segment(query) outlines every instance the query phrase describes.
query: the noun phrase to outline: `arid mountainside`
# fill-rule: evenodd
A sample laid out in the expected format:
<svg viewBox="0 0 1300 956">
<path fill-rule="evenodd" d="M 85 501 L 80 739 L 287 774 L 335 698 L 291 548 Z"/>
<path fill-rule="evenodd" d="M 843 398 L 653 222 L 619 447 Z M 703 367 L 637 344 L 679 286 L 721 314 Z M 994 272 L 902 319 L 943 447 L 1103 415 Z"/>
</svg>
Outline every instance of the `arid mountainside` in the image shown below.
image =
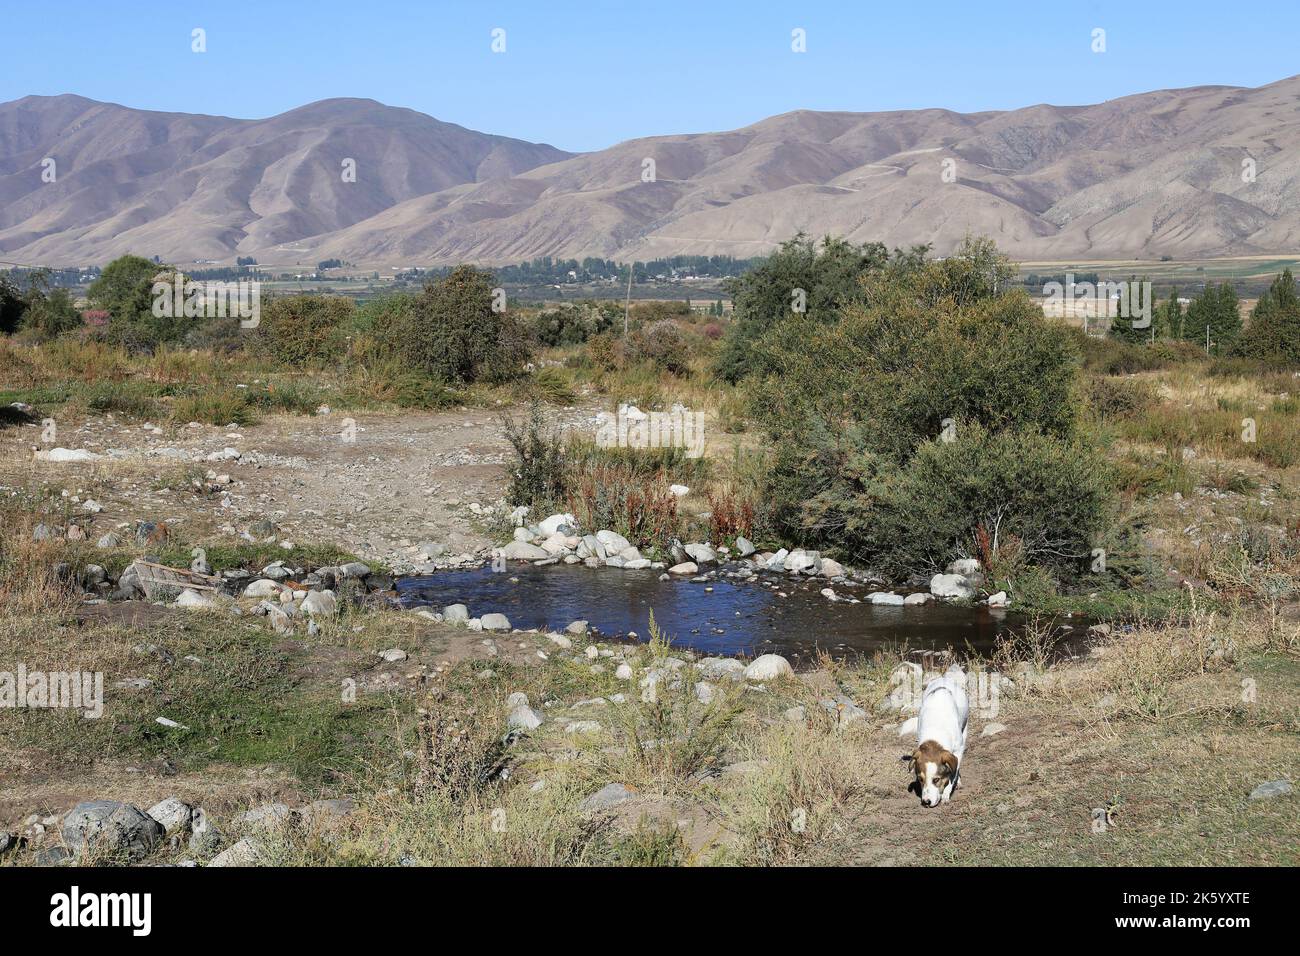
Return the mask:
<svg viewBox="0 0 1300 956">
<path fill-rule="evenodd" d="M 323 100 L 262 121 L 143 111 L 72 96 L 30 97 L 0 105 L 0 258 L 33 263 L 74 264 L 102 262 L 129 251 L 180 262 L 258 253 L 352 226 L 409 199 L 521 172 L 571 155 L 551 147 L 472 131 L 411 111 L 360 99 Z M 46 182 L 44 159 L 53 159 L 54 182 Z M 355 181 L 345 181 L 345 162 L 354 161 Z"/>
<path fill-rule="evenodd" d="M 30 97 L 0 106 L 0 257 L 25 262 L 88 263 L 131 251 L 181 262 L 252 255 L 267 263 L 311 263 L 331 257 L 377 266 L 516 261 L 538 255 L 645 259 L 674 253 L 760 255 L 799 230 L 902 245 L 929 241 L 943 254 L 968 232 L 988 235 L 1019 259 L 1245 255 L 1292 251 L 1300 244 L 1300 76 L 1255 89 L 1214 86 L 1144 93 L 1090 106 L 1034 106 L 1013 111 L 961 114 L 939 109 L 875 113 L 794 111 L 735 131 L 644 138 L 582 155 L 471 131 L 367 100 L 329 100 L 259 121 L 138 111 L 73 97 Z M 59 164 L 56 183 L 41 183 L 41 160 L 48 155 Z M 343 182 L 340 163 L 357 159 L 356 183 Z"/>
</svg>

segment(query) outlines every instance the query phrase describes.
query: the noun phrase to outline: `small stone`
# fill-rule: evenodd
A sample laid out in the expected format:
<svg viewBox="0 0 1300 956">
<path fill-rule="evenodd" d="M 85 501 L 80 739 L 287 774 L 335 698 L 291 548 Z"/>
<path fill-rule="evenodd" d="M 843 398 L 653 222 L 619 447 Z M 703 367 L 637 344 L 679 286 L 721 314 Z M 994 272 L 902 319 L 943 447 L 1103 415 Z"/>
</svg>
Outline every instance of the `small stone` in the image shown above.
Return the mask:
<svg viewBox="0 0 1300 956">
<path fill-rule="evenodd" d="M 248 838 L 244 838 L 215 857 L 207 866 L 211 867 L 250 866 L 257 864 L 262 855 L 261 847 L 254 841 Z"/>
<path fill-rule="evenodd" d="M 480 620 L 482 629 L 486 631 L 507 631 L 511 630 L 511 624 L 508 618 L 504 614 L 496 613 L 483 614 Z"/>
<path fill-rule="evenodd" d="M 404 661 L 408 659 L 408 653 L 399 648 L 391 648 L 378 652 L 379 656 L 385 661 L 391 663 L 396 663 Z"/>
<path fill-rule="evenodd" d="M 991 722 L 984 725 L 980 735 L 982 737 L 990 737 L 1007 730 L 1007 725 L 997 722 Z"/>
<path fill-rule="evenodd" d="M 1293 788 L 1289 781 L 1279 779 L 1260 784 L 1251 791 L 1249 799 L 1254 800 L 1270 799 L 1292 793 Z"/>
<path fill-rule="evenodd" d="M 634 792 L 622 783 L 610 783 L 594 794 L 584 799 L 579 805 L 580 811 L 591 812 L 608 809 L 627 800 L 635 798 Z"/>
</svg>

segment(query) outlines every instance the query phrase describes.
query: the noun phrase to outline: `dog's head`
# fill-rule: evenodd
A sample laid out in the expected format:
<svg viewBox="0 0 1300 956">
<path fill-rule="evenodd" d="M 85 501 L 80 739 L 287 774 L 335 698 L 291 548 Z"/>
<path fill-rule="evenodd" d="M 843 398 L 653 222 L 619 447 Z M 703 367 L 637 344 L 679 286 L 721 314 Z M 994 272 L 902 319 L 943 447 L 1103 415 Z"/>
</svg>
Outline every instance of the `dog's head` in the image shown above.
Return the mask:
<svg viewBox="0 0 1300 956">
<path fill-rule="evenodd" d="M 944 791 L 953 781 L 957 772 L 958 762 L 957 757 L 934 741 L 924 741 L 907 759 L 914 774 L 914 778 L 908 789 L 918 794 L 923 805 L 927 807 L 939 806 Z"/>
</svg>

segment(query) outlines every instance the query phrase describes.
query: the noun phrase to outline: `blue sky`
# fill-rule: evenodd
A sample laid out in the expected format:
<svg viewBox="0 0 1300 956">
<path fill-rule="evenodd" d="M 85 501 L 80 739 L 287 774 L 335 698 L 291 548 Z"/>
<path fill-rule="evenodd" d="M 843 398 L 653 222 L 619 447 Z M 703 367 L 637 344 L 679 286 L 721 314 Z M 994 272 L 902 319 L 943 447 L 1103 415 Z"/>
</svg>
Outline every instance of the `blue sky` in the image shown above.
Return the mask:
<svg viewBox="0 0 1300 956">
<path fill-rule="evenodd" d="M 368 97 L 477 129 L 579 150 L 602 148 L 634 136 L 730 129 L 797 108 L 864 111 L 938 106 L 963 111 L 1012 108 L 1038 103 L 1085 104 L 1150 89 L 1207 84 L 1262 85 L 1299 72 L 1300 3 L 1144 2 L 936 2 L 932 0 L 854 0 L 850 2 L 565 2 L 457 2 L 374 0 L 105 2 L 11 3 L 0 9 L 6 39 L 0 61 L 0 102 L 26 95 L 70 92 L 142 108 L 262 118 L 328 96 Z M 191 30 L 206 30 L 207 53 L 191 52 Z M 806 30 L 807 53 L 791 52 L 791 30 Z M 1106 53 L 1091 52 L 1093 28 L 1106 30 Z M 491 52 L 493 28 L 505 29 L 505 53 Z"/>
</svg>

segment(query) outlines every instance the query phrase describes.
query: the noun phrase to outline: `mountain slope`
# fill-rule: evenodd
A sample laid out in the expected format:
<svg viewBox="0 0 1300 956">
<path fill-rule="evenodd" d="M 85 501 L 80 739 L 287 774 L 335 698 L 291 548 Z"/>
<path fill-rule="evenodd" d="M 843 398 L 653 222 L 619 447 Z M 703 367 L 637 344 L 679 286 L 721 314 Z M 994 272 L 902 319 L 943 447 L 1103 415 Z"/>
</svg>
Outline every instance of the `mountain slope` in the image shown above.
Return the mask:
<svg viewBox="0 0 1300 956">
<path fill-rule="evenodd" d="M 31 98 L 0 106 L 0 256 L 21 261 L 92 262 L 129 250 L 179 261 L 250 254 L 267 263 L 313 262 L 332 257 L 379 267 L 473 261 L 496 264 L 538 256 L 644 258 L 683 253 L 749 255 L 764 253 L 799 230 L 904 246 L 927 241 L 944 253 L 968 233 L 986 234 L 1018 258 L 1196 257 L 1294 251 L 1300 239 L 1300 76 L 1259 88 L 1203 87 L 1138 94 L 1090 106 L 1034 106 L 1014 111 L 961 114 L 939 109 L 873 113 L 794 111 L 738 130 L 637 139 L 580 155 L 470 131 L 366 100 L 329 100 L 260 121 L 142 112 L 73 97 Z M 48 155 L 59 160 L 58 184 L 40 184 L 40 159 Z M 338 165 L 344 156 L 357 159 L 357 183 L 342 183 Z M 1255 181 L 1243 176 L 1243 161 L 1254 162 Z M 653 181 L 642 176 L 653 159 Z"/>
<path fill-rule="evenodd" d="M 457 186 L 515 174 L 570 155 L 552 147 L 484 134 L 369 100 L 341 99 L 321 101 L 262 121 L 140 111 L 72 96 L 32 97 L 0 105 L 0 253 L 18 261 L 97 262 L 128 251 L 180 261 L 202 258 L 224 259 L 346 228 L 405 200 Z M 55 182 L 42 181 L 42 159 L 55 159 Z M 355 167 L 354 181 L 345 181 L 345 160 Z"/>
</svg>

